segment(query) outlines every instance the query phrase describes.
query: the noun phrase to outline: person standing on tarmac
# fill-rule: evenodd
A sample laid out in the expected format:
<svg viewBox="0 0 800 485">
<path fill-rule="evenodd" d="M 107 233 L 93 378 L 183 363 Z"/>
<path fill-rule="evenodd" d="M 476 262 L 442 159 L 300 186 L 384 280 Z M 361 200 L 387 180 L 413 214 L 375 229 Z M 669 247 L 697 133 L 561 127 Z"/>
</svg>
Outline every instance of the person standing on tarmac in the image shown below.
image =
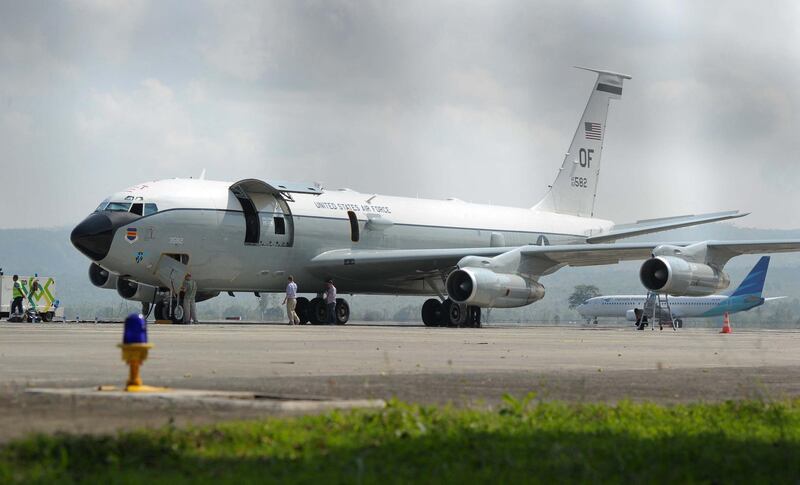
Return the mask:
<svg viewBox="0 0 800 485">
<path fill-rule="evenodd" d="M 184 312 L 183 322 L 186 324 L 194 323 L 198 323 L 196 305 L 195 299 L 197 290 L 197 283 L 191 279 L 191 274 L 187 272 L 182 288 L 184 294 L 184 298 L 183 302 Z"/>
<path fill-rule="evenodd" d="M 24 290 L 20 281 L 18 275 L 14 274 L 12 278 L 13 282 L 12 303 L 11 308 L 9 314 L 9 319 L 13 318 L 15 314 L 15 310 L 18 310 L 18 314 L 21 316 L 23 313 L 23 301 L 25 297 Z"/>
<path fill-rule="evenodd" d="M 327 313 L 327 324 L 332 325 L 336 325 L 336 318 L 335 311 L 337 291 L 335 286 L 333 285 L 333 281 L 329 279 L 326 282 L 326 289 L 324 293 L 324 299 L 326 303 Z"/>
<path fill-rule="evenodd" d="M 296 305 L 297 284 L 293 280 L 293 276 L 289 275 L 288 278 L 288 283 L 286 289 L 286 295 L 283 303 L 286 304 L 289 323 L 291 325 L 299 324 L 300 320 L 295 311 Z"/>
</svg>

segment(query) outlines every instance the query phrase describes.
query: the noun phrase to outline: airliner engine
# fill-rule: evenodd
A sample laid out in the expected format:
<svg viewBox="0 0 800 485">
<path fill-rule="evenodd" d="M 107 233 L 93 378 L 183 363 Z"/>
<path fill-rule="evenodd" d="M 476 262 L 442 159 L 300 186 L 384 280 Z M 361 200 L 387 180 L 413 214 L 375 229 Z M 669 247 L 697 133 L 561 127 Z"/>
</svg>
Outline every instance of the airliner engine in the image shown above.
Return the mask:
<svg viewBox="0 0 800 485">
<path fill-rule="evenodd" d="M 730 283 L 728 275 L 723 271 L 705 264 L 689 262 L 678 257 L 670 256 L 658 256 L 645 261 L 640 268 L 640 279 L 642 283 L 648 290 L 675 296 L 706 296 L 727 288 Z"/>
<path fill-rule="evenodd" d="M 545 288 L 537 282 L 528 280 L 517 275 L 498 273 L 488 269 L 467 267 L 451 272 L 446 281 L 446 286 L 449 297 L 455 302 L 482 307 L 510 308 L 524 306 L 542 299 L 545 293 Z"/>
<path fill-rule="evenodd" d="M 100 288 L 109 289 L 116 288 L 117 284 L 117 275 L 104 269 L 95 263 L 92 263 L 89 268 L 89 278 L 93 285 Z"/>
<path fill-rule="evenodd" d="M 117 278 L 117 293 L 123 298 L 130 300 L 144 302 L 153 302 L 157 291 L 157 287 L 136 282 L 123 277 Z"/>
</svg>

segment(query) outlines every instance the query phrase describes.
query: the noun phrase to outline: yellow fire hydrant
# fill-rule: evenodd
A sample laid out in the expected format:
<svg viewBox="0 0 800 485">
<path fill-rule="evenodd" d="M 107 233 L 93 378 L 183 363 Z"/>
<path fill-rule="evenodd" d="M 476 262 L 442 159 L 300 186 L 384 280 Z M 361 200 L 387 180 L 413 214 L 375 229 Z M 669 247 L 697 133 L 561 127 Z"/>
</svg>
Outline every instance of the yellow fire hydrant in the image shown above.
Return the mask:
<svg viewBox="0 0 800 485">
<path fill-rule="evenodd" d="M 153 392 L 166 390 L 166 388 L 155 387 L 143 385 L 140 375 L 140 368 L 148 356 L 149 350 L 154 346 L 148 342 L 146 320 L 142 314 L 131 314 L 125 320 L 124 327 L 123 342 L 117 346 L 122 350 L 122 360 L 128 364 L 129 368 L 129 375 L 125 389 L 128 392 Z"/>
</svg>

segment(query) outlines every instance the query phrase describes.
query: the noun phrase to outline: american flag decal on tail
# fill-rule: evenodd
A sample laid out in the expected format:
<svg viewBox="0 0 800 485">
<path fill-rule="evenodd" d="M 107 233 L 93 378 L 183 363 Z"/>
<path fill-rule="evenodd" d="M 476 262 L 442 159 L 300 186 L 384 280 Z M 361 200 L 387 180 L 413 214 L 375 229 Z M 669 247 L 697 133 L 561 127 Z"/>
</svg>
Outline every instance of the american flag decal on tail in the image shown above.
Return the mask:
<svg viewBox="0 0 800 485">
<path fill-rule="evenodd" d="M 593 122 L 585 122 L 585 138 L 592 140 L 601 140 L 601 124 Z"/>
</svg>

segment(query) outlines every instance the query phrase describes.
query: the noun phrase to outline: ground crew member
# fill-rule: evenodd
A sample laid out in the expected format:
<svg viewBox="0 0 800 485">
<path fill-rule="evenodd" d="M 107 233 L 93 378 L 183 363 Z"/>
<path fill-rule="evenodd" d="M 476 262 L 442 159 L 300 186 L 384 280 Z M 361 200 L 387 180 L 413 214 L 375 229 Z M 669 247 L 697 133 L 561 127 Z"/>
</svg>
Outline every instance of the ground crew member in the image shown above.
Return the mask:
<svg viewBox="0 0 800 485">
<path fill-rule="evenodd" d="M 184 298 L 183 302 L 184 312 L 183 322 L 186 324 L 194 323 L 198 323 L 196 305 L 195 299 L 197 291 L 197 285 L 195 281 L 191 279 L 191 274 L 187 273 L 181 289 L 184 293 Z"/>
<path fill-rule="evenodd" d="M 14 274 L 12 278 L 13 282 L 12 303 L 9 315 L 10 319 L 15 313 L 17 309 L 20 316 L 23 312 L 23 307 L 22 303 L 25 297 L 24 290 L 20 281 L 18 275 Z"/>
<path fill-rule="evenodd" d="M 337 291 L 335 286 L 333 285 L 333 281 L 329 279 L 326 282 L 326 289 L 324 293 L 324 299 L 326 303 L 327 311 L 327 322 L 329 325 L 333 325 L 337 324 L 336 319 L 335 311 Z"/>
<path fill-rule="evenodd" d="M 288 283 L 286 289 L 286 295 L 283 303 L 286 304 L 289 323 L 291 325 L 299 324 L 300 320 L 295 311 L 296 305 L 297 284 L 293 280 L 293 276 L 289 275 L 288 278 Z"/>
</svg>

